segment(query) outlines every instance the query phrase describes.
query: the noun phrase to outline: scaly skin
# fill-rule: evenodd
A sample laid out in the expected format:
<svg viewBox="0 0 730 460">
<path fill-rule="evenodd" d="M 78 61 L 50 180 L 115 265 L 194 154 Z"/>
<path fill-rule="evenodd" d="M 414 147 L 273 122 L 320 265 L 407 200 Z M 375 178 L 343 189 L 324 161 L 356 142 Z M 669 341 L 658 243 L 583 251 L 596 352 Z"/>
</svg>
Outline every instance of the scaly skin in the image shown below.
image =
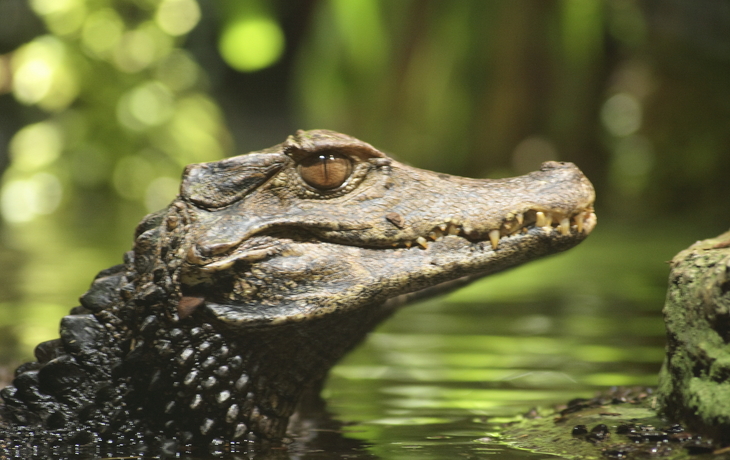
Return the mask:
<svg viewBox="0 0 730 460">
<path fill-rule="evenodd" d="M 394 309 L 413 298 L 447 291 L 467 282 L 576 245 L 590 233 L 596 222 L 592 209 L 594 194 L 591 184 L 573 164 L 548 162 L 539 171 L 507 180 L 468 179 L 416 169 L 394 161 L 366 143 L 338 133 L 322 130 L 296 133 L 280 146 L 212 163 L 188 166 L 179 195 L 168 208 L 146 217 L 137 229 L 134 248 L 125 257 L 125 264 L 101 272 L 72 314 L 61 321 L 61 339 L 39 345 L 36 362 L 21 367 L 13 384 L 0 393 L 5 402 L 0 437 L 9 445 L 42 442 L 111 443 L 131 444 L 167 439 L 178 445 L 219 445 L 239 441 L 274 442 L 282 439 L 304 393 L 315 394 L 331 367 Z"/>
</svg>

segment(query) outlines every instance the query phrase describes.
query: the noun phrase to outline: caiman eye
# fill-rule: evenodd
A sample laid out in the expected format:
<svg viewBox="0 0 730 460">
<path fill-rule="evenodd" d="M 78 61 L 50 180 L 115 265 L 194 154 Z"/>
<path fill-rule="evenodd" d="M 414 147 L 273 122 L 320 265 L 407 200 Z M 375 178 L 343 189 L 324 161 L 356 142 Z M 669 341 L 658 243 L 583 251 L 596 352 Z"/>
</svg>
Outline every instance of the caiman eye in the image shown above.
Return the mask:
<svg viewBox="0 0 730 460">
<path fill-rule="evenodd" d="M 300 161 L 299 172 L 303 180 L 312 187 L 322 190 L 331 190 L 339 187 L 350 177 L 352 170 L 352 162 L 347 156 L 337 153 L 318 153 L 305 158 Z"/>
</svg>

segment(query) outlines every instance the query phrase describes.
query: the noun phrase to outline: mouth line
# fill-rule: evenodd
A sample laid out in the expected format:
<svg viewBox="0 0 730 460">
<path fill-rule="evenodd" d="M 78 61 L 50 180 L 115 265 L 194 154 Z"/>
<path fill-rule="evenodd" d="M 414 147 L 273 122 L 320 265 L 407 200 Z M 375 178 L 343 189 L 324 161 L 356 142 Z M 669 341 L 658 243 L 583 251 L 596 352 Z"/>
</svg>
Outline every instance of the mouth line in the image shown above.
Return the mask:
<svg viewBox="0 0 730 460">
<path fill-rule="evenodd" d="M 488 230 L 477 229 L 454 218 L 448 218 L 425 234 L 413 239 L 393 243 L 393 247 L 397 248 L 404 247 L 408 249 L 412 248 L 428 249 L 430 242 L 439 240 L 448 236 L 459 236 L 473 243 L 481 242 L 489 240 L 493 250 L 497 249 L 501 238 L 527 232 L 531 229 L 537 227 L 541 228 L 548 234 L 557 231 L 563 236 L 567 236 L 574 232 L 578 234 L 585 232 L 590 233 L 595 225 L 596 217 L 591 204 L 585 208 L 568 214 L 561 211 L 530 209 L 523 212 L 507 214 L 499 226 Z"/>
<path fill-rule="evenodd" d="M 556 231 L 561 236 L 587 234 L 591 232 L 596 222 L 596 217 L 591 204 L 586 207 L 569 214 L 561 211 L 530 209 L 523 212 L 508 213 L 499 226 L 491 229 L 477 229 L 455 218 L 448 218 L 436 225 L 428 232 L 411 240 L 396 241 L 389 246 L 367 247 L 369 249 L 383 250 L 392 249 L 425 250 L 429 248 L 430 243 L 452 236 L 460 237 L 473 244 L 489 241 L 493 251 L 498 250 L 500 239 L 528 233 L 531 229 L 541 228 L 549 235 Z M 188 254 L 188 262 L 207 272 L 215 272 L 227 269 L 240 260 L 255 261 L 276 254 L 282 247 L 277 245 L 265 245 L 268 247 L 245 251 L 235 250 L 228 254 L 214 260 L 206 261 L 199 257 L 192 247 Z M 338 242 L 322 241 L 308 232 L 300 231 L 294 241 L 342 244 Z M 292 234 L 287 234 L 285 238 L 292 240 Z M 254 236 L 265 235 L 260 233 Z"/>
</svg>

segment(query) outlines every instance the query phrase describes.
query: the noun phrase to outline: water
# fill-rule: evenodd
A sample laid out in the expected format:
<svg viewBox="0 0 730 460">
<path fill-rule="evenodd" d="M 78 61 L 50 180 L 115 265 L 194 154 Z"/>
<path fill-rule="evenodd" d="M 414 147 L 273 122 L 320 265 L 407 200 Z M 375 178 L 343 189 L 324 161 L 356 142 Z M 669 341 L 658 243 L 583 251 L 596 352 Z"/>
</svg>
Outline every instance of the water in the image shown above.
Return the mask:
<svg viewBox="0 0 730 460">
<path fill-rule="evenodd" d="M 657 305 L 615 302 L 609 312 L 593 312 L 588 298 L 583 304 L 565 305 L 558 301 L 501 303 L 495 304 L 433 302 L 406 310 L 372 335 L 367 343 L 334 369 L 326 393 L 330 408 L 343 420 L 355 421 L 345 432 L 372 445 L 367 449 L 382 458 L 444 458 L 444 452 L 458 453 L 473 458 L 498 455 L 502 458 L 524 458 L 525 454 L 484 439 L 498 438 L 501 424 L 533 407 L 549 407 L 580 396 L 587 397 L 610 385 L 654 385 L 663 354 L 664 332 Z"/>
<path fill-rule="evenodd" d="M 321 459 L 346 458 L 419 459 L 466 458 L 535 459 L 548 457 L 505 447 L 498 441 L 502 424 L 536 406 L 542 409 L 616 385 L 654 385 L 663 356 L 664 332 L 661 314 L 668 267 L 664 262 L 695 240 L 713 235 L 667 227 L 645 228 L 599 226 L 595 234 L 579 247 L 567 253 L 489 278 L 451 295 L 404 308 L 370 335 L 367 341 L 333 369 L 324 394 L 334 418 L 345 423 L 340 432 L 325 433 L 316 445 L 294 445 L 289 452 L 277 451 L 274 458 Z M 5 249 L 2 253 L 4 281 L 0 325 L 3 364 L 29 358 L 33 343 L 55 337 L 58 320 L 102 265 L 75 270 L 63 269 L 65 262 L 80 267 L 85 264 L 77 257 L 69 263 L 69 254 L 87 254 L 90 262 L 114 264 L 109 248 L 93 248 L 77 242 L 62 253 L 53 254 Z M 33 281 L 34 276 L 52 277 L 55 269 L 65 284 Z"/>
</svg>

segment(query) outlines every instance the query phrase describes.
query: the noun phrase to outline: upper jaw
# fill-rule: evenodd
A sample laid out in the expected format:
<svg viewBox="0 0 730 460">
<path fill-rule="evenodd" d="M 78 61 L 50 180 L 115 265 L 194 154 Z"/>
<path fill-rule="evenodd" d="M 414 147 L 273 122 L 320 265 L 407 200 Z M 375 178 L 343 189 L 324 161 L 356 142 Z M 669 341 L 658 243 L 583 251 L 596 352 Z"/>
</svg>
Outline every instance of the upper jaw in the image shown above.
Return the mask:
<svg viewBox="0 0 730 460">
<path fill-rule="evenodd" d="M 464 224 L 458 219 L 446 218 L 443 222 L 436 225 L 428 232 L 411 240 L 405 240 L 394 244 L 395 247 L 408 247 L 416 246 L 426 250 L 433 241 L 438 241 L 447 236 L 460 236 L 472 242 L 489 241 L 493 250 L 497 250 L 501 239 L 527 233 L 531 228 L 538 227 L 548 234 L 556 232 L 563 236 L 568 236 L 572 234 L 583 234 L 587 235 L 595 228 L 596 218 L 592 205 L 569 213 L 538 207 L 516 212 L 510 212 L 506 214 L 501 223 L 490 228 L 474 228 L 468 223 Z"/>
<path fill-rule="evenodd" d="M 392 192 L 372 198 L 372 192 L 380 187 L 378 183 L 361 192 L 367 199 L 334 201 L 335 213 L 325 204 L 305 210 L 296 207 L 272 209 L 269 216 L 259 215 L 251 219 L 252 211 L 245 208 L 209 222 L 205 225 L 227 229 L 222 240 L 218 229 L 206 229 L 187 251 L 187 262 L 203 271 L 213 272 L 227 269 L 240 260 L 255 260 L 273 255 L 276 251 L 247 248 L 247 243 L 256 235 L 279 233 L 285 236 L 289 233 L 328 243 L 376 249 L 411 248 L 427 249 L 432 242 L 450 236 L 457 236 L 472 242 L 488 241 L 496 252 L 502 239 L 516 236 L 535 227 L 564 236 L 589 234 L 595 224 L 593 209 L 594 189 L 577 167 L 569 163 L 547 162 L 539 171 L 523 176 L 501 180 L 468 179 L 418 170 L 394 163 L 392 176 L 387 179 L 395 183 Z M 219 239 L 213 240 L 207 235 L 214 235 Z"/>
<path fill-rule="evenodd" d="M 575 246 L 591 232 L 597 223 L 593 209 L 594 191 L 589 181 L 572 164 L 546 163 L 540 171 L 516 178 L 497 180 L 466 179 L 421 172 L 410 177 L 406 167 L 401 174 L 396 163 L 387 179 L 395 185 L 388 189 L 375 181 L 357 191 L 360 195 L 337 201 L 308 203 L 308 209 L 276 208 L 276 200 L 269 201 L 264 213 L 252 213 L 244 199 L 240 207 L 227 208 L 219 215 L 203 210 L 197 220 L 200 232 L 189 237 L 182 279 L 184 292 L 204 298 L 204 310 L 231 326 L 257 327 L 298 321 L 373 304 L 397 304 L 416 291 L 442 289 L 461 279 L 473 279 Z M 224 228 L 223 239 L 206 239 L 211 228 Z M 213 251 L 205 246 L 206 242 L 218 244 Z M 391 195 L 381 190 L 395 190 Z M 334 218 L 329 212 L 338 209 Z"/>
<path fill-rule="evenodd" d="M 425 249 L 419 246 L 385 249 L 371 249 L 312 242 L 287 242 L 286 255 L 265 260 L 256 265 L 256 270 L 268 279 L 295 280 L 295 286 L 280 289 L 266 283 L 262 288 L 273 294 L 270 299 L 280 299 L 262 304 L 253 299 L 224 297 L 218 293 L 205 301 L 204 310 L 218 320 L 232 327 L 266 327 L 318 318 L 337 312 L 341 313 L 381 305 L 387 310 L 404 304 L 423 294 L 434 295 L 487 275 L 508 269 L 526 262 L 571 248 L 587 237 L 596 224 L 595 214 L 591 214 L 584 222 L 583 232 L 578 232 L 574 224 L 570 234 L 564 235 L 555 227 L 545 228 L 533 227 L 500 240 L 498 249 L 494 250 L 489 242 L 473 242 L 456 235 L 447 235 L 433 242 Z"/>
</svg>

